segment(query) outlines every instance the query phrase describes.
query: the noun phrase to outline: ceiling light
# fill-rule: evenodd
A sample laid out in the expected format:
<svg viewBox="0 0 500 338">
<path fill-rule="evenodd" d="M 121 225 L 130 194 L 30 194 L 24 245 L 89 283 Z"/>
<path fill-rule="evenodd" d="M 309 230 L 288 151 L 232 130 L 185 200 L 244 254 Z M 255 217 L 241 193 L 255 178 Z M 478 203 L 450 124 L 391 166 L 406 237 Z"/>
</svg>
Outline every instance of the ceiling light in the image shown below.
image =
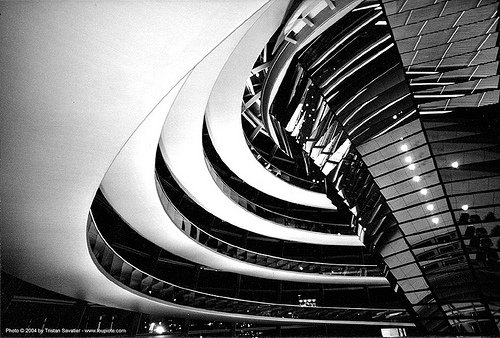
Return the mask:
<svg viewBox="0 0 500 338">
<path fill-rule="evenodd" d="M 415 176 L 412 178 L 414 182 L 419 182 L 420 181 L 420 177 L 419 176 Z"/>
<path fill-rule="evenodd" d="M 397 115 L 393 115 L 393 119 L 397 119 Z"/>
<path fill-rule="evenodd" d="M 411 164 L 407 167 L 411 170 L 414 170 L 416 168 L 415 164 Z"/>
<path fill-rule="evenodd" d="M 156 332 L 154 333 L 161 334 L 162 334 L 166 332 L 166 328 L 161 325 L 157 325 L 159 326 L 156 326 L 154 330 Z"/>
<path fill-rule="evenodd" d="M 464 206 L 463 204 L 461 208 L 463 211 L 467 211 L 469 207 L 466 203 Z"/>
<path fill-rule="evenodd" d="M 454 168 L 458 168 L 459 165 L 457 161 L 454 162 L 450 165 Z"/>
<path fill-rule="evenodd" d="M 407 144 L 403 144 L 400 149 L 404 152 L 406 152 L 408 149 L 408 145 Z"/>
<path fill-rule="evenodd" d="M 434 217 L 433 216 L 432 221 L 434 224 L 438 224 L 439 222 L 439 218 L 438 217 Z"/>
<path fill-rule="evenodd" d="M 428 191 L 428 189 L 424 188 L 425 189 L 421 189 L 420 192 L 422 195 L 427 195 Z"/>
<path fill-rule="evenodd" d="M 431 211 L 434 210 L 434 205 L 432 204 L 430 204 L 426 206 L 427 210 Z"/>
<path fill-rule="evenodd" d="M 412 157 L 410 156 L 408 156 L 404 158 L 405 162 L 410 163 L 412 162 Z"/>
</svg>

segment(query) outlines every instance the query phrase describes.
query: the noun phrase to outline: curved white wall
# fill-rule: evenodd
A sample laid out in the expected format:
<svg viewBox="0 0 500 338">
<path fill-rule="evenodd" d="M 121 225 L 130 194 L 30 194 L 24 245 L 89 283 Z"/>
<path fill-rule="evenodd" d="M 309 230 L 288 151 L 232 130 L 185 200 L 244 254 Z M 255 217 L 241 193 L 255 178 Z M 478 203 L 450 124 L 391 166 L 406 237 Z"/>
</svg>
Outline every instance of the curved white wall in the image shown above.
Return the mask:
<svg viewBox="0 0 500 338">
<path fill-rule="evenodd" d="M 243 318 L 233 314 L 222 314 L 170 305 L 127 291 L 105 277 L 96 266 L 89 253 L 86 238 L 87 215 L 94 195 L 111 163 L 136 129 L 167 93 L 216 45 L 268 1 L 236 1 L 214 2 L 199 1 L 185 2 L 1 2 L 0 39 L 2 46 L 0 53 L 2 85 L 0 91 L 2 171 L 1 180 L 2 211 L 1 215 L 2 269 L 29 282 L 66 295 L 110 306 L 151 313 L 195 316 L 210 313 L 207 318 Z"/>
<path fill-rule="evenodd" d="M 357 236 L 340 236 L 291 228 L 261 218 L 247 211 L 228 198 L 220 189 L 213 180 L 205 162 L 202 141 L 202 129 L 205 111 L 211 94 L 217 92 L 218 97 L 223 96 L 226 104 L 240 106 L 242 94 L 230 89 L 236 80 L 244 84 L 251 64 L 236 62 L 242 53 L 248 53 L 254 61 L 260 52 L 264 44 L 282 20 L 269 10 L 252 26 L 248 26 L 248 31 L 242 31 L 240 37 L 234 41 L 234 45 L 221 44 L 195 68 L 179 93 L 166 118 L 160 142 L 163 156 L 173 176 L 189 196 L 210 213 L 238 227 L 263 235 L 292 241 L 317 244 L 359 246 L 364 245 Z M 215 90 L 216 81 L 225 78 L 220 76 L 221 72 L 237 72 L 239 79 L 232 79 L 229 83 L 219 82 Z M 285 6 L 282 2 L 277 2 L 275 10 L 283 11 Z M 230 130 L 225 129 L 221 131 L 234 135 Z M 241 128 L 238 128 L 239 137 L 242 137 Z M 270 175 L 263 168 L 264 175 Z M 208 110 L 213 110 L 209 105 Z"/>
<path fill-rule="evenodd" d="M 245 44 L 237 46 L 219 74 L 212 90 L 206 109 L 206 121 L 212 143 L 223 161 L 238 177 L 254 188 L 277 198 L 294 203 L 315 207 L 336 210 L 336 208 L 325 194 L 306 190 L 283 181 L 264 168 L 255 158 L 249 149 L 242 129 L 241 118 L 241 103 L 247 79 L 254 64 L 263 47 L 277 28 L 270 24 L 263 24 L 259 34 L 249 34 L 245 38 Z M 272 20 L 265 18 L 267 22 L 280 22 L 279 18 Z"/>
</svg>

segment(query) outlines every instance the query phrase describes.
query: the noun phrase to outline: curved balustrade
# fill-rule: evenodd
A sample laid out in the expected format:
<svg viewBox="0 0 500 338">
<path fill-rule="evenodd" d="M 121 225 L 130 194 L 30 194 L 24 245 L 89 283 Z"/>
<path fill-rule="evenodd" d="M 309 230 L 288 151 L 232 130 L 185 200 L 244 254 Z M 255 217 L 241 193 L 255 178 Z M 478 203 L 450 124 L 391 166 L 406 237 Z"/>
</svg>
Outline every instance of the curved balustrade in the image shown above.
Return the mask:
<svg viewBox="0 0 500 338">
<path fill-rule="evenodd" d="M 248 133 L 244 133 L 245 139 L 248 146 L 254 156 L 261 165 L 280 179 L 298 187 L 321 193 L 326 193 L 324 185 L 319 181 L 307 179 L 293 175 L 286 171 L 274 165 L 263 157 L 263 155 L 254 147 L 247 134 Z M 249 108 L 253 105 L 258 105 L 257 109 L 260 113 L 260 101 L 255 99 L 256 98 L 260 97 L 264 81 L 267 75 L 267 70 L 270 65 L 270 62 L 256 66 L 249 77 L 248 81 L 253 87 L 253 92 L 250 96 L 250 99 L 245 102 L 242 109 L 242 120 L 244 120 L 243 113 L 244 115 L 247 110 L 249 114 L 255 115 Z M 263 72 L 262 76 L 254 76 L 260 72 Z M 258 117 L 253 117 L 256 119 L 261 119 Z M 258 84 L 254 82 L 258 80 Z M 266 48 L 263 53 L 268 49 Z"/>
<path fill-rule="evenodd" d="M 190 221 L 175 207 L 168 197 L 157 177 L 156 182 L 159 197 L 166 212 L 176 226 L 192 239 L 211 249 L 220 253 L 242 261 L 266 267 L 289 271 L 295 271 L 305 273 L 313 273 L 344 276 L 363 276 L 378 277 L 382 276 L 380 269 L 375 265 L 337 264 L 330 264 L 318 262 L 312 262 L 293 260 L 262 254 L 239 247 L 219 239 L 213 236 Z"/>
<path fill-rule="evenodd" d="M 91 213 L 89 213 L 88 222 L 88 240 L 89 250 L 103 270 L 125 287 L 135 290 L 147 296 L 184 306 L 221 312 L 254 316 L 314 320 L 347 320 L 384 322 L 384 325 L 414 326 L 410 323 L 393 323 L 397 319 L 407 318 L 406 312 L 402 309 L 319 307 L 305 307 L 297 305 L 265 303 L 213 295 L 181 287 L 155 277 L 142 271 L 125 261 L 106 241 L 102 236 L 97 227 Z"/>
<path fill-rule="evenodd" d="M 267 160 L 255 149 L 247 137 L 247 143 L 252 153 L 256 159 L 264 168 L 273 174 L 277 177 L 289 183 L 299 187 L 305 189 L 321 193 L 325 193 L 325 189 L 323 184 L 319 181 L 315 181 L 309 180 L 295 176 L 277 167 Z"/>
<path fill-rule="evenodd" d="M 236 203 L 246 209 L 261 217 L 285 226 L 309 231 L 327 233 L 341 235 L 351 235 L 355 234 L 355 229 L 346 224 L 319 222 L 312 221 L 296 218 L 270 210 L 250 201 L 239 194 L 229 187 L 218 174 L 213 166 L 207 158 L 206 159 L 207 166 L 215 182 L 219 187 L 223 193 Z"/>
</svg>

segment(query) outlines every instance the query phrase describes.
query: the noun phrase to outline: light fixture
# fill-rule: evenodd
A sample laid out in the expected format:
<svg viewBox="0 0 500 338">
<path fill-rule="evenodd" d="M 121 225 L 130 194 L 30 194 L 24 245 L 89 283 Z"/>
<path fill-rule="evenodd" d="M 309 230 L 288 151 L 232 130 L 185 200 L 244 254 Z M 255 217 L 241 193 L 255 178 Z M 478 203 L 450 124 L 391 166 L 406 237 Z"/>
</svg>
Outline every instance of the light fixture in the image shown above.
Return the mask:
<svg viewBox="0 0 500 338">
<path fill-rule="evenodd" d="M 434 210 L 434 205 L 432 204 L 430 204 L 426 206 L 427 210 L 432 211 Z"/>
<path fill-rule="evenodd" d="M 428 110 L 430 111 L 420 111 L 419 115 L 423 115 L 440 114 L 446 114 L 452 112 L 452 110 L 438 110 L 432 111 Z"/>
<path fill-rule="evenodd" d="M 438 224 L 439 222 L 439 218 L 438 217 L 434 217 L 433 216 L 432 221 L 434 224 Z"/>
<path fill-rule="evenodd" d="M 166 328 L 165 327 L 161 325 L 157 325 L 154 330 L 154 332 L 158 334 L 162 334 L 166 332 Z"/>
<path fill-rule="evenodd" d="M 414 182 L 419 182 L 420 180 L 420 176 L 415 176 L 412 178 Z"/>
<path fill-rule="evenodd" d="M 459 165 L 457 161 L 453 161 L 455 162 L 451 163 L 451 166 L 454 168 L 458 168 Z"/>
<path fill-rule="evenodd" d="M 428 191 L 428 189 L 424 188 L 420 190 L 420 193 L 423 195 L 427 195 Z"/>
<path fill-rule="evenodd" d="M 408 149 L 408 145 L 407 144 L 403 144 L 400 149 L 404 152 L 406 152 Z"/>
<path fill-rule="evenodd" d="M 463 211 L 467 211 L 469 207 L 466 203 L 464 206 L 463 204 L 461 208 Z"/>
<path fill-rule="evenodd" d="M 452 82 L 413 82 L 409 84 L 411 85 L 409 86 L 439 86 L 452 85 L 456 83 Z"/>
<path fill-rule="evenodd" d="M 416 94 L 415 93 L 414 98 L 419 99 L 431 99 L 450 98 L 455 98 L 465 96 L 465 94 Z"/>
<path fill-rule="evenodd" d="M 397 119 L 397 115 L 393 115 L 393 119 Z"/>
<path fill-rule="evenodd" d="M 407 71 L 406 74 L 411 75 L 429 75 L 438 74 L 438 72 L 436 71 Z"/>
<path fill-rule="evenodd" d="M 411 164 L 407 167 L 411 170 L 414 170 L 416 168 L 415 164 Z"/>
<path fill-rule="evenodd" d="M 404 158 L 405 162 L 410 163 L 412 162 L 412 157 L 410 156 L 408 156 Z"/>
</svg>

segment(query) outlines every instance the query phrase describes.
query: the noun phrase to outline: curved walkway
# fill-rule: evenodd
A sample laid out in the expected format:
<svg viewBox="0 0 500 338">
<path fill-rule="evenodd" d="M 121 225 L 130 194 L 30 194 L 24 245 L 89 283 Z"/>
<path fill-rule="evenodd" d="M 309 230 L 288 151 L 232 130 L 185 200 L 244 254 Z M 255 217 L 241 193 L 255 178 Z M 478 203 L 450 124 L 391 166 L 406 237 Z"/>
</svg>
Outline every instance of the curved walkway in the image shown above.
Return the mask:
<svg viewBox="0 0 500 338">
<path fill-rule="evenodd" d="M 322 283 L 352 283 L 369 284 L 371 280 L 376 283 L 386 283 L 383 278 L 375 277 L 312 275 L 291 271 L 281 271 L 271 268 L 261 267 L 222 255 L 202 246 L 185 235 L 168 216 L 164 209 L 157 191 L 154 170 L 155 166 L 156 144 L 162 123 L 173 101 L 178 102 L 182 97 L 182 91 L 189 81 L 193 85 L 208 81 L 211 77 L 207 73 L 207 69 L 197 67 L 183 84 L 179 84 L 176 88 L 179 92 L 172 92 L 166 99 L 162 101 L 134 133 L 118 155 L 109 169 L 101 185 L 102 192 L 118 214 L 135 230 L 142 236 L 157 245 L 179 256 L 197 263 L 218 269 L 263 278 Z M 242 29 L 237 32 L 241 35 L 233 34 L 211 53 L 205 59 L 213 72 L 217 73 L 213 61 L 224 59 L 224 53 L 230 53 L 246 30 Z M 319 238 L 331 244 L 336 240 L 348 237 L 319 233 L 313 233 L 297 229 L 292 229 L 261 219 L 266 226 L 270 225 L 278 238 L 286 231 L 300 234 L 308 234 L 313 242 Z M 211 197 L 214 202 L 228 201 L 233 207 L 242 212 L 242 218 L 247 220 L 250 214 L 223 195 L 222 201 L 218 201 L 215 195 Z M 198 166 L 191 167 L 184 164 L 183 170 L 193 175 L 203 170 Z M 185 106 L 185 115 L 190 111 L 190 106 Z M 175 139 L 176 135 L 169 134 L 169 139 Z M 170 123 L 178 124 L 167 119 L 166 126 Z M 357 236 L 348 236 L 355 239 L 359 243 Z M 244 24 L 251 27 L 251 21 Z M 195 100 L 187 100 L 187 105 Z M 183 135 L 184 139 L 192 135 Z M 177 149 L 186 149 L 181 145 Z M 248 224 L 253 225 L 251 218 Z M 209 181 L 215 184 L 211 177 Z M 218 193 L 223 193 L 217 188 Z"/>
<path fill-rule="evenodd" d="M 5 2 L 0 4 L 2 11 L 0 30 L 4 42 L 0 56 L 3 65 L 2 78 L 6 85 L 0 86 L 2 119 L 0 138 L 2 160 L 1 181 L 2 211 L 1 216 L 2 270 L 41 287 L 69 296 L 109 306 L 147 313 L 213 320 L 250 320 L 266 322 L 291 322 L 291 319 L 269 319 L 183 307 L 147 297 L 123 288 L 103 274 L 90 255 L 87 240 L 87 217 L 94 196 L 108 168 L 132 134 L 160 101 L 195 65 L 214 46 L 268 1 L 243 1 L 226 2 L 134 2 L 100 2 L 98 6 L 89 2 Z M 186 25 L 196 19 L 197 25 Z M 161 118 L 153 122 L 161 125 Z M 157 139 L 153 148 L 153 156 L 157 145 Z"/>
<path fill-rule="evenodd" d="M 248 48 L 236 48 L 220 73 L 212 89 L 207 105 L 205 118 L 210 137 L 217 152 L 226 165 L 241 179 L 256 189 L 274 197 L 290 202 L 320 208 L 337 210 L 325 194 L 311 191 L 290 184 L 278 178 L 265 168 L 257 161 L 249 148 L 242 129 L 241 116 L 241 100 L 228 100 L 228 98 L 242 97 L 246 85 L 246 81 L 255 62 L 256 57 L 266 42 L 267 34 L 254 34 L 245 39 L 245 44 L 256 50 L 250 53 Z"/>
<path fill-rule="evenodd" d="M 399 316 L 406 317 L 404 309 L 331 307 L 303 307 L 299 305 L 270 303 L 253 301 L 243 299 L 219 296 L 178 286 L 164 280 L 159 279 L 142 271 L 129 263 L 113 250 L 100 233 L 91 215 L 89 215 L 89 245 L 97 264 L 103 269 L 105 274 L 114 279 L 126 288 L 141 293 L 146 297 L 160 299 L 167 302 L 200 309 L 217 311 L 222 313 L 243 314 L 248 317 L 268 317 L 280 319 L 287 318 L 295 320 L 320 321 L 336 321 L 345 317 L 349 318 L 356 317 L 355 323 L 370 323 L 383 326 L 413 326 L 413 323 L 393 322 Z"/>
<path fill-rule="evenodd" d="M 363 245 L 357 236 L 340 236 L 310 232 L 282 226 L 251 214 L 229 199 L 219 188 L 213 180 L 205 162 L 202 144 L 202 129 L 205 110 L 211 110 L 209 99 L 221 71 L 239 71 L 241 75 L 241 82 L 244 84 L 252 65 L 240 64 L 236 65 L 231 63 L 233 58 L 238 59 L 241 53 L 249 53 L 257 57 L 261 49 L 280 21 L 273 12 L 269 11 L 263 15 L 255 25 L 248 27 L 248 31 L 240 32 L 241 36 L 229 49 L 224 43 L 215 50 L 201 63 L 193 71 L 181 90 L 167 116 L 160 141 L 160 145 L 164 159 L 175 179 L 190 197 L 205 209 L 214 215 L 236 226 L 265 236 L 293 241 L 317 244 L 359 246 Z M 233 102 L 241 103 L 241 93 L 234 97 L 226 95 L 226 103 Z M 237 70 L 242 66 L 246 71 Z M 274 21 L 274 26 L 269 23 Z M 230 37 L 235 39 L 235 34 Z M 226 92 L 232 95 L 236 93 Z"/>
</svg>

